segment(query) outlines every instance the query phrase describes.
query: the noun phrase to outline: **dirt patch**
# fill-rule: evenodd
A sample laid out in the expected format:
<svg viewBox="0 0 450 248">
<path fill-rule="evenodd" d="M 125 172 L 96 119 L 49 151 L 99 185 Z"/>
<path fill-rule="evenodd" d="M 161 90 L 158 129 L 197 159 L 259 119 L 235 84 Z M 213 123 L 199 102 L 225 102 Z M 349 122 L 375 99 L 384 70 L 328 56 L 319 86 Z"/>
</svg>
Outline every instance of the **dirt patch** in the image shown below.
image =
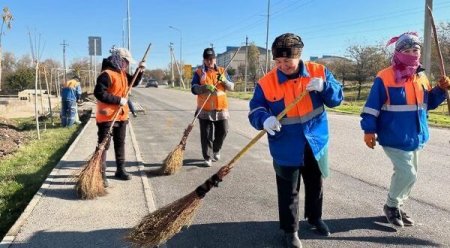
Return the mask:
<svg viewBox="0 0 450 248">
<path fill-rule="evenodd" d="M 21 132 L 17 130 L 17 127 L 15 122 L 5 118 L 0 118 L 0 158 L 1 158 L 16 151 L 19 147 L 28 141 L 30 137 L 26 132 Z"/>
</svg>

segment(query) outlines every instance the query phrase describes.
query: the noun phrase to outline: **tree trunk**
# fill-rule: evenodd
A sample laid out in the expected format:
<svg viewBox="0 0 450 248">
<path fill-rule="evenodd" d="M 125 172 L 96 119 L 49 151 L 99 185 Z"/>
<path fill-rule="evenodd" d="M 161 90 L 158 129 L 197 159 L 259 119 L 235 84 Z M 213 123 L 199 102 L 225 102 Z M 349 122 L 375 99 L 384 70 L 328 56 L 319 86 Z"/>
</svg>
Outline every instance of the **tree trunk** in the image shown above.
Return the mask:
<svg viewBox="0 0 450 248">
<path fill-rule="evenodd" d="M 359 86 L 358 84 L 358 89 L 357 100 L 360 100 L 361 90 L 362 86 L 362 82 L 358 82 Z"/>
</svg>

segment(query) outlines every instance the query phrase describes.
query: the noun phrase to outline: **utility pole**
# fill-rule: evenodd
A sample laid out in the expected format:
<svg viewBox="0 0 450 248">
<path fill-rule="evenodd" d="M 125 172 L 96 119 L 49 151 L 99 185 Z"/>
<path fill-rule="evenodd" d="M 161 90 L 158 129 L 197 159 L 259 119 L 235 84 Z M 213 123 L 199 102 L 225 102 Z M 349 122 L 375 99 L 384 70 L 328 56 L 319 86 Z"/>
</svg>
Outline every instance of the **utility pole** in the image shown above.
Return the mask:
<svg viewBox="0 0 450 248">
<path fill-rule="evenodd" d="M 244 83 L 244 92 L 247 92 L 247 76 L 248 60 L 248 36 L 246 36 L 246 40 L 245 47 L 246 45 L 245 56 L 245 62 Z"/>
<path fill-rule="evenodd" d="M 213 50 L 214 48 L 214 44 L 212 43 L 210 43 L 210 46 Z"/>
<path fill-rule="evenodd" d="M 70 45 L 66 43 L 64 39 L 62 44 L 59 44 L 63 46 L 63 59 L 64 75 L 64 82 L 67 82 L 66 67 L 66 46 Z"/>
<path fill-rule="evenodd" d="M 172 53 L 173 55 L 173 44 L 174 43 L 170 42 L 170 60 L 171 76 L 172 87 L 174 87 L 174 74 L 173 65 L 173 61 L 172 57 L 173 59 Z"/>
<path fill-rule="evenodd" d="M 426 73 L 429 78 L 431 74 L 431 43 L 432 39 L 431 30 L 431 25 L 430 18 L 427 11 L 427 6 L 429 6 L 431 10 L 432 8 L 433 1 L 431 0 L 426 0 L 424 11 L 424 36 L 423 57 L 423 65 Z"/>
<path fill-rule="evenodd" d="M 123 18 L 122 27 L 122 47 L 125 47 L 125 22 L 127 19 L 128 18 Z"/>
<path fill-rule="evenodd" d="M 265 69 L 265 73 L 267 73 L 269 64 L 269 60 L 268 43 L 269 28 L 270 10 L 270 0 L 268 0 L 267 15 L 267 21 L 266 38 L 266 54 Z"/>
<path fill-rule="evenodd" d="M 130 13 L 130 0 L 127 0 L 127 22 L 128 26 L 127 30 L 128 38 L 127 48 L 130 53 L 131 53 L 131 36 Z M 129 69 L 129 73 L 132 74 L 132 67 L 130 63 Z"/>
<path fill-rule="evenodd" d="M 182 30 L 173 26 L 170 26 L 168 27 L 174 30 L 175 30 L 180 33 L 180 59 L 179 64 L 180 62 L 180 67 L 183 68 L 182 53 Z M 181 71 L 181 76 L 179 77 L 183 77 L 183 71 Z"/>
</svg>

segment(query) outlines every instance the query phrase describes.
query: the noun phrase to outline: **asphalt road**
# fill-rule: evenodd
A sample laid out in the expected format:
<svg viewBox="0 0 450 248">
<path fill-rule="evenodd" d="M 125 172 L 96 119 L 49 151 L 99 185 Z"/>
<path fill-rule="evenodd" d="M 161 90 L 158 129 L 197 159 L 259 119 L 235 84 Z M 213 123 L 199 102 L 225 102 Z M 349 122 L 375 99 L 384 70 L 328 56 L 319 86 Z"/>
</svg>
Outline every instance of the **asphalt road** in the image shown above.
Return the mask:
<svg viewBox="0 0 450 248">
<path fill-rule="evenodd" d="M 330 113 L 329 120 L 331 133 L 330 154 L 331 176 L 325 180 L 325 196 L 323 217 L 328 224 L 333 234 L 329 237 L 323 237 L 314 232 L 305 221 L 301 219 L 299 235 L 305 247 L 450 247 L 450 179 L 450 130 L 432 128 L 430 141 L 420 156 L 419 174 L 418 181 L 405 208 L 417 222 L 416 226 L 399 229 L 395 229 L 387 223 L 382 213 L 382 207 L 385 201 L 392 171 L 392 165 L 379 146 L 374 150 L 366 148 L 362 138 L 362 132 L 359 126 L 359 117 Z M 212 189 L 205 198 L 192 225 L 169 241 L 166 247 L 283 247 L 282 233 L 278 227 L 278 216 L 275 178 L 266 138 L 264 137 L 238 161 L 234 169 L 217 188 Z M 146 167 L 150 171 L 159 167 L 167 154 L 178 144 L 187 125 L 193 120 L 196 101 L 192 93 L 160 88 L 135 88 L 132 97 L 146 109 L 146 115 L 140 115 L 132 120 L 137 139 Z M 248 101 L 230 99 L 231 116 L 229 133 L 223 147 L 221 161 L 213 163 L 213 167 L 207 168 L 202 166 L 199 131 L 197 124 L 189 137 L 184 157 L 184 166 L 180 172 L 171 176 L 149 176 L 149 182 L 153 190 L 153 195 L 156 207 L 162 207 L 192 191 L 225 164 L 245 146 L 257 133 L 248 122 Z M 303 212 L 303 196 L 300 197 L 300 211 Z"/>
</svg>

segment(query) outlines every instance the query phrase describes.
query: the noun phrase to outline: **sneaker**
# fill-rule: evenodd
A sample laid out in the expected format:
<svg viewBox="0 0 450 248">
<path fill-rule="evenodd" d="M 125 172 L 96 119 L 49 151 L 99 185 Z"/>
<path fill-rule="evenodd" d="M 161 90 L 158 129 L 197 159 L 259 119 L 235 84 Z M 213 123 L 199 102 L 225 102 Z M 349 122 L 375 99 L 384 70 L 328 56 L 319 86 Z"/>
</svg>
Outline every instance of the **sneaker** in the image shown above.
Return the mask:
<svg viewBox="0 0 450 248">
<path fill-rule="evenodd" d="M 400 208 L 400 212 L 401 216 L 404 226 L 414 226 L 415 223 L 413 219 L 405 212 Z"/>
<path fill-rule="evenodd" d="M 285 232 L 285 235 L 286 247 L 291 248 L 302 248 L 302 245 L 300 240 L 298 236 L 298 233 L 296 232 L 291 233 Z"/>
<path fill-rule="evenodd" d="M 136 119 L 137 115 L 137 114 L 133 112 L 132 114 Z"/>
<path fill-rule="evenodd" d="M 388 222 L 394 225 L 399 227 L 403 227 L 404 226 L 404 222 L 402 221 L 402 217 L 400 211 L 400 209 L 396 207 L 390 207 L 386 205 L 384 205 L 383 210 Z"/>
<path fill-rule="evenodd" d="M 316 228 L 316 229 L 321 235 L 326 236 L 330 236 L 330 232 L 328 227 L 325 222 L 321 219 L 312 220 L 308 219 L 308 223 Z"/>
<path fill-rule="evenodd" d="M 211 167 L 212 165 L 212 161 L 213 160 L 209 159 L 204 161 L 204 165 L 207 167 Z"/>
<path fill-rule="evenodd" d="M 213 161 L 219 161 L 220 159 L 220 153 L 219 152 L 215 152 L 214 154 L 213 152 Z"/>
</svg>

